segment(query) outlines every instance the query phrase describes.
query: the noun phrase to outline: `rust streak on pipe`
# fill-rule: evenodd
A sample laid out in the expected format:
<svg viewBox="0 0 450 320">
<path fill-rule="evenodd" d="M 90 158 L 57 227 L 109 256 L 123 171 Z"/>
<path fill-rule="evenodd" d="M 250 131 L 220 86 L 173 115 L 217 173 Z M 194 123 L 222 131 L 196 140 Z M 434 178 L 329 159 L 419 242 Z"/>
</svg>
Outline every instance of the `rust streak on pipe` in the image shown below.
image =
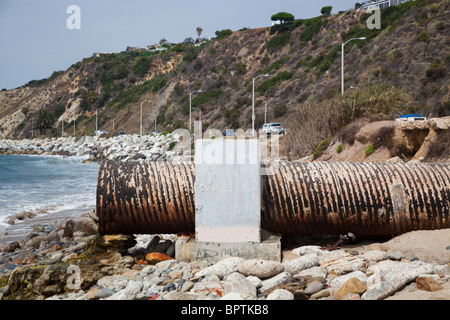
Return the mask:
<svg viewBox="0 0 450 320">
<path fill-rule="evenodd" d="M 291 162 L 279 161 L 279 171 L 270 176 L 263 176 L 261 227 L 266 230 L 284 235 L 341 234 L 349 232 L 364 236 L 390 236 L 414 230 L 425 230 L 450 228 L 449 210 L 450 206 L 450 181 L 449 164 L 426 164 L 334 162 Z M 163 233 L 195 233 L 195 203 L 194 198 L 195 166 L 193 162 L 122 162 L 102 161 L 99 170 L 97 192 L 97 209 L 100 231 L 104 233 L 146 234 Z"/>
</svg>

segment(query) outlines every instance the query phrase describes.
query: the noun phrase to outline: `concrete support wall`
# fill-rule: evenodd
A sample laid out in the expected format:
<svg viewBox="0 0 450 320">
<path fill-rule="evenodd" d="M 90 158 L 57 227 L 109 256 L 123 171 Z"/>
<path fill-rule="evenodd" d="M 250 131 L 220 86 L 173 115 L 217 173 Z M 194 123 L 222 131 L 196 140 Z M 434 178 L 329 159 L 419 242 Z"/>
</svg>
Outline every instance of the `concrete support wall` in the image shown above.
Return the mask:
<svg viewBox="0 0 450 320">
<path fill-rule="evenodd" d="M 261 238 L 260 231 L 261 191 L 259 141 L 246 139 L 200 139 L 195 141 L 195 161 L 196 169 L 195 192 L 195 232 L 197 241 L 233 243 L 238 242 L 260 242 Z"/>
</svg>

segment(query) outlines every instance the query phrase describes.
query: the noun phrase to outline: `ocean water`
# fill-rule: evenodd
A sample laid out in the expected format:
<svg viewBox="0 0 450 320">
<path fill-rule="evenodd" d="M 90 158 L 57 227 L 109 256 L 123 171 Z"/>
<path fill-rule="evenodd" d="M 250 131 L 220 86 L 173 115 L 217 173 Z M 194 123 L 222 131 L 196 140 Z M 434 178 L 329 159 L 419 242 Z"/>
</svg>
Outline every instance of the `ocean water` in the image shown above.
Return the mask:
<svg viewBox="0 0 450 320">
<path fill-rule="evenodd" d="M 87 209 L 95 207 L 98 163 L 82 163 L 83 158 L 73 157 L 49 156 L 21 155 L 0 155 L 0 232 L 9 227 L 6 217 L 25 211 L 35 212 L 40 216 L 73 211 L 79 208 Z"/>
</svg>

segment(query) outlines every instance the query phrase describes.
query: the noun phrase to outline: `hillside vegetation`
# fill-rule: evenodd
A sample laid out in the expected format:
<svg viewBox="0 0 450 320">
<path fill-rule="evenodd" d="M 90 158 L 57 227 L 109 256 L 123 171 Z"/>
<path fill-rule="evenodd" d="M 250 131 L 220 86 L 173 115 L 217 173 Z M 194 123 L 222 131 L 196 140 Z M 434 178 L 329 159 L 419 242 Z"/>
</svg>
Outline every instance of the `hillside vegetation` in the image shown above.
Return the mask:
<svg viewBox="0 0 450 320">
<path fill-rule="evenodd" d="M 19 88 L 0 92 L 0 137 L 19 138 L 30 136 L 33 122 L 33 135 L 61 135 L 63 120 L 66 134 L 94 134 L 97 113 L 97 127 L 112 133 L 139 133 L 141 104 L 143 109 L 144 132 L 153 131 L 156 116 L 157 130 L 169 132 L 177 128 L 189 128 L 189 94 L 197 90 L 203 91 L 192 95 L 193 120 L 197 120 L 201 111 L 203 130 L 208 128 L 223 129 L 251 128 L 252 91 L 252 79 L 258 75 L 269 74 L 268 78 L 259 77 L 256 81 L 256 127 L 260 128 L 264 121 L 264 106 L 266 101 L 268 122 L 282 122 L 289 134 L 282 139 L 286 153 L 290 158 L 298 158 L 312 153 L 321 141 L 337 135 L 350 125 L 362 119 L 369 121 L 390 120 L 403 113 L 419 113 L 428 117 L 450 116 L 449 78 L 448 73 L 450 62 L 448 21 L 450 1 L 446 0 L 416 0 L 382 10 L 382 26 L 380 30 L 367 28 L 366 22 L 370 14 L 358 13 L 354 10 L 333 15 L 326 14 L 303 20 L 290 19 L 270 28 L 216 31 L 217 37 L 197 47 L 191 42 L 177 44 L 160 53 L 140 52 L 123 52 L 87 58 L 72 65 L 68 70 L 54 72 L 48 79 L 34 80 Z M 345 46 L 345 98 L 340 93 L 341 43 L 349 39 L 364 36 L 367 41 L 352 41 Z"/>
</svg>

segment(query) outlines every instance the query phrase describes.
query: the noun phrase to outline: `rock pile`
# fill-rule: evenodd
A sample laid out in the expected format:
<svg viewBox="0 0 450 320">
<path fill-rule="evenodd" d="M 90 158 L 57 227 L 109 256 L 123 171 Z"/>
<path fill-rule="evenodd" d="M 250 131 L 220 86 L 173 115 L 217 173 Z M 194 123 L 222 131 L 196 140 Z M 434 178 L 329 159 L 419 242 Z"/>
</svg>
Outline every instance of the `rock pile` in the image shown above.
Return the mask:
<svg viewBox="0 0 450 320">
<path fill-rule="evenodd" d="M 163 133 L 156 135 L 120 135 L 108 138 L 104 137 L 83 136 L 81 137 L 67 137 L 14 140 L 0 140 L 0 154 L 26 154 L 49 155 L 82 156 L 89 156 L 90 160 L 108 159 L 112 160 L 131 161 L 143 159 L 151 160 L 168 159 L 176 154 L 174 147 L 180 138 L 179 134 L 170 134 Z"/>
<path fill-rule="evenodd" d="M 0 247 L 0 296 L 4 299 L 19 299 L 138 300 L 315 300 L 375 300 L 387 298 L 410 283 L 415 282 L 420 290 L 439 291 L 450 276 L 449 262 L 437 263 L 427 263 L 416 259 L 406 260 L 400 251 L 371 250 L 361 253 L 354 250 L 326 250 L 318 246 L 306 245 L 292 250 L 294 258 L 281 262 L 228 256 L 215 263 L 200 260 L 189 262 L 173 260 L 175 235 L 141 235 L 137 236 L 117 235 L 98 236 L 94 214 L 89 214 L 68 221 L 63 225 L 47 226 L 29 235 L 26 241 L 5 244 Z"/>
</svg>

